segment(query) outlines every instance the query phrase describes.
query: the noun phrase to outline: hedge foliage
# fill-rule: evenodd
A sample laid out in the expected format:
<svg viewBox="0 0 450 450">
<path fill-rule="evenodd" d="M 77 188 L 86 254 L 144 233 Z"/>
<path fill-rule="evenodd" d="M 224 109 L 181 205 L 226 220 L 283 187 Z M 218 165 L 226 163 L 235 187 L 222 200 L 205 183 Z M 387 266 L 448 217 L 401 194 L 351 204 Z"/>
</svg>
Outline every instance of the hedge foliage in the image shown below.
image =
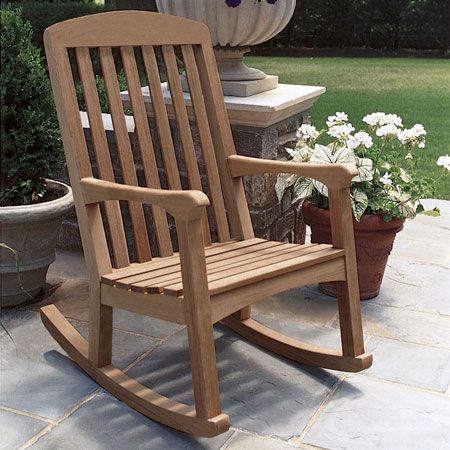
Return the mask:
<svg viewBox="0 0 450 450">
<path fill-rule="evenodd" d="M 403 49 L 438 50 L 447 51 L 449 47 L 449 0 L 300 0 L 297 4 L 294 16 L 289 25 L 271 44 L 282 47 L 359 47 L 394 50 Z"/>
<path fill-rule="evenodd" d="M 106 6 L 97 4 L 92 0 L 76 1 L 78 0 L 48 0 L 38 1 L 24 0 L 10 2 L 12 8 L 21 7 L 23 18 L 31 23 L 33 30 L 32 40 L 34 44 L 38 45 L 43 53 L 43 33 L 46 28 L 53 24 L 69 19 L 111 10 L 111 8 Z M 8 2 L 2 2 L 2 8 L 8 5 Z"/>
<path fill-rule="evenodd" d="M 1 27 L 1 71 L 0 76 L 1 128 L 0 205 L 16 205 L 32 203 L 40 200 L 45 191 L 45 178 L 57 173 L 63 160 L 61 140 L 50 85 L 39 49 L 32 44 L 32 27 L 30 23 L 23 20 L 19 10 L 4 9 L 0 11 Z"/>
</svg>

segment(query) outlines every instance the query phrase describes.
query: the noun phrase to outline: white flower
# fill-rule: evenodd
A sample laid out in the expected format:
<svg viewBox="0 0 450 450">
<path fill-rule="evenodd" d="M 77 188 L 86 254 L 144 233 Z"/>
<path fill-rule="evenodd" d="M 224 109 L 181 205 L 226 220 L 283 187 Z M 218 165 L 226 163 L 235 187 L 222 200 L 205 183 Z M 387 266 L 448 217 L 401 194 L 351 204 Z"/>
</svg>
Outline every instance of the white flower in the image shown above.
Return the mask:
<svg viewBox="0 0 450 450">
<path fill-rule="evenodd" d="M 420 148 L 424 148 L 425 146 L 424 138 L 427 134 L 425 129 L 424 129 L 423 125 L 419 124 L 415 124 L 412 128 L 399 131 L 397 136 L 400 142 L 405 145 L 416 145 Z"/>
<path fill-rule="evenodd" d="M 383 175 L 384 176 L 380 178 L 380 182 L 385 185 L 392 185 L 391 174 L 387 172 Z"/>
<path fill-rule="evenodd" d="M 345 140 L 349 138 L 351 134 L 354 130 L 354 128 L 351 124 L 347 123 L 349 124 L 337 125 L 333 126 L 328 130 L 327 134 L 339 140 Z"/>
<path fill-rule="evenodd" d="M 385 125 L 393 125 L 397 127 L 403 127 L 402 120 L 398 115 L 394 114 L 387 114 L 383 112 L 376 112 L 365 116 L 362 120 L 369 125 L 373 127 L 381 127 Z"/>
<path fill-rule="evenodd" d="M 361 146 L 363 146 L 367 148 L 371 148 L 373 146 L 373 142 L 371 137 L 368 133 L 360 131 L 360 132 L 355 133 L 355 135 L 350 137 L 347 142 L 347 146 L 351 149 L 355 149 Z"/>
<path fill-rule="evenodd" d="M 382 120 L 385 118 L 386 114 L 382 112 L 376 112 L 365 116 L 362 120 L 369 125 L 373 127 L 379 126 L 382 124 Z"/>
<path fill-rule="evenodd" d="M 317 130 L 315 126 L 307 124 L 303 124 L 303 125 L 299 127 L 296 134 L 297 138 L 303 141 L 305 141 L 314 140 L 318 138 L 320 134 Z"/>
<path fill-rule="evenodd" d="M 401 130 L 394 125 L 392 124 L 387 124 L 382 126 L 376 130 L 376 135 L 380 137 L 388 137 L 397 136 L 400 131 Z"/>
<path fill-rule="evenodd" d="M 381 125 L 386 125 L 390 124 L 394 125 L 398 127 L 403 127 L 402 120 L 398 115 L 394 114 L 386 114 L 381 120 Z"/>
<path fill-rule="evenodd" d="M 437 165 L 440 166 L 442 166 L 445 170 L 450 171 L 450 157 L 448 154 L 444 156 L 440 156 L 437 161 Z"/>
<path fill-rule="evenodd" d="M 415 124 L 412 128 L 413 131 L 416 137 L 425 136 L 427 133 L 425 129 L 422 124 Z"/>
<path fill-rule="evenodd" d="M 334 116 L 329 116 L 327 121 L 326 122 L 326 123 L 328 127 L 332 127 L 338 125 L 342 125 L 346 122 L 348 121 L 348 116 L 346 113 L 342 112 L 336 112 Z"/>
</svg>

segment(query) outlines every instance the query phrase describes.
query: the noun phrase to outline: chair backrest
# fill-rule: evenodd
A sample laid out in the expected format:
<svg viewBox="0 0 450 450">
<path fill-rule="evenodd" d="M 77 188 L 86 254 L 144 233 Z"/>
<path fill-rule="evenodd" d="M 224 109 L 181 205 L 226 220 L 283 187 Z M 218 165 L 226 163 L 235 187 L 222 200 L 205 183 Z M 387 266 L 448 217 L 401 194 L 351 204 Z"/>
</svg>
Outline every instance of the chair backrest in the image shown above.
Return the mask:
<svg viewBox="0 0 450 450">
<path fill-rule="evenodd" d="M 158 188 L 180 189 L 185 188 L 202 190 L 209 196 L 211 203 L 209 214 L 203 220 L 206 242 L 248 238 L 253 236 L 242 181 L 230 178 L 226 165 L 227 156 L 235 153 L 234 146 L 208 29 L 205 25 L 178 17 L 140 11 L 117 11 L 74 19 L 51 26 L 45 32 L 44 39 L 49 68 L 84 248 L 89 263 L 103 273 L 110 271 L 112 267 L 123 267 L 130 264 L 130 251 L 133 247 L 139 263 L 150 260 L 153 253 L 163 257 L 172 255 L 173 251 L 167 215 L 162 209 L 152 207 L 151 214 L 141 203 L 131 202 L 126 206 L 116 201 L 107 202 L 101 210 L 98 205 L 85 205 L 79 184 L 80 178 L 93 176 L 105 180 Z M 98 86 L 98 77 L 103 79 L 114 131 L 120 169 L 115 167 L 103 122 Z M 121 97 L 119 80 L 122 69 L 125 76 L 138 145 L 131 143 Z M 187 77 L 195 119 L 194 137 L 183 95 L 179 68 L 183 67 Z M 80 92 L 84 100 L 90 126 L 93 151 L 89 152 L 79 113 Z M 161 78 L 168 80 L 175 120 L 170 122 L 161 87 Z M 155 126 L 149 124 L 140 81 L 149 87 Z M 124 208 L 128 208 L 133 237 L 125 233 L 123 218 Z M 108 253 L 106 235 L 112 249 L 112 261 Z M 149 227 L 156 234 L 156 240 L 148 236 Z M 201 177 L 199 163 L 205 169 L 206 177 Z M 137 179 L 140 169 L 146 180 Z M 186 176 L 180 179 L 180 167 Z M 173 142 L 179 142 L 180 151 Z"/>
</svg>

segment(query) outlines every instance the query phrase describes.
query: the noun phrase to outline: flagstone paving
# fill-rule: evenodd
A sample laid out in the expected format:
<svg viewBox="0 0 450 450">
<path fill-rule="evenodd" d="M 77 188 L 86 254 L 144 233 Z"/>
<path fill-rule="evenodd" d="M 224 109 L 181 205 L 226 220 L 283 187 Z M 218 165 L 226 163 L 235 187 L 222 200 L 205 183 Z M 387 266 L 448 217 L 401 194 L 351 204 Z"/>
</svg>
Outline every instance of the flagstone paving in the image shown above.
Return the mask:
<svg viewBox="0 0 450 450">
<path fill-rule="evenodd" d="M 0 449 L 92 449 L 119 450 L 137 449 L 286 450 L 295 448 L 312 449 L 396 449 L 450 450 L 450 202 L 438 201 L 443 216 L 436 218 L 422 216 L 407 224 L 397 240 L 386 273 L 381 295 L 362 304 L 367 349 L 374 354 L 374 364 L 369 370 L 357 375 L 307 367 L 275 356 L 248 343 L 221 325 L 215 327 L 217 358 L 224 412 L 230 415 L 232 426 L 230 431 L 213 439 L 198 439 L 172 430 L 142 416 L 103 390 L 80 370 L 51 338 L 40 322 L 38 311 L 41 305 L 55 303 L 82 335 L 87 336 L 87 283 L 82 254 L 60 251 L 48 274 L 48 296 L 39 303 L 3 311 L 2 320 L 12 337 L 0 331 Z M 142 382 L 180 401 L 193 402 L 185 329 L 181 326 L 117 310 L 114 317 L 114 363 Z M 269 298 L 253 308 L 257 320 L 289 335 L 320 345 L 337 347 L 339 342 L 338 318 L 335 300 L 320 293 L 316 286 L 307 286 Z"/>
</svg>

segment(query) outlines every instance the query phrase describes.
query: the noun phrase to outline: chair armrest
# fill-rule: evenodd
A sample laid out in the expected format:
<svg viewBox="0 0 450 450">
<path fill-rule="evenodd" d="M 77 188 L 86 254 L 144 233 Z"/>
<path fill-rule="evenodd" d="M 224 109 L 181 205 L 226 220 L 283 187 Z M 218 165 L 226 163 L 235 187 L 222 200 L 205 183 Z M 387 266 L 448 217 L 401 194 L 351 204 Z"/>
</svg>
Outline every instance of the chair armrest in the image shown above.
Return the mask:
<svg viewBox="0 0 450 450">
<path fill-rule="evenodd" d="M 110 200 L 136 201 L 161 207 L 178 220 L 187 220 L 201 217 L 204 207 L 209 206 L 209 199 L 203 192 L 194 190 L 171 190 L 155 189 L 126 185 L 97 179 L 91 177 L 81 178 L 80 184 L 85 204 L 97 203 Z"/>
<path fill-rule="evenodd" d="M 344 164 L 323 164 L 295 163 L 287 161 L 268 160 L 237 155 L 232 155 L 227 158 L 228 167 L 232 177 L 241 177 L 245 175 L 251 175 L 267 173 L 290 173 L 315 179 L 322 182 L 328 187 L 338 189 L 348 187 L 351 181 L 358 173 L 356 169 L 350 165 Z"/>
</svg>

